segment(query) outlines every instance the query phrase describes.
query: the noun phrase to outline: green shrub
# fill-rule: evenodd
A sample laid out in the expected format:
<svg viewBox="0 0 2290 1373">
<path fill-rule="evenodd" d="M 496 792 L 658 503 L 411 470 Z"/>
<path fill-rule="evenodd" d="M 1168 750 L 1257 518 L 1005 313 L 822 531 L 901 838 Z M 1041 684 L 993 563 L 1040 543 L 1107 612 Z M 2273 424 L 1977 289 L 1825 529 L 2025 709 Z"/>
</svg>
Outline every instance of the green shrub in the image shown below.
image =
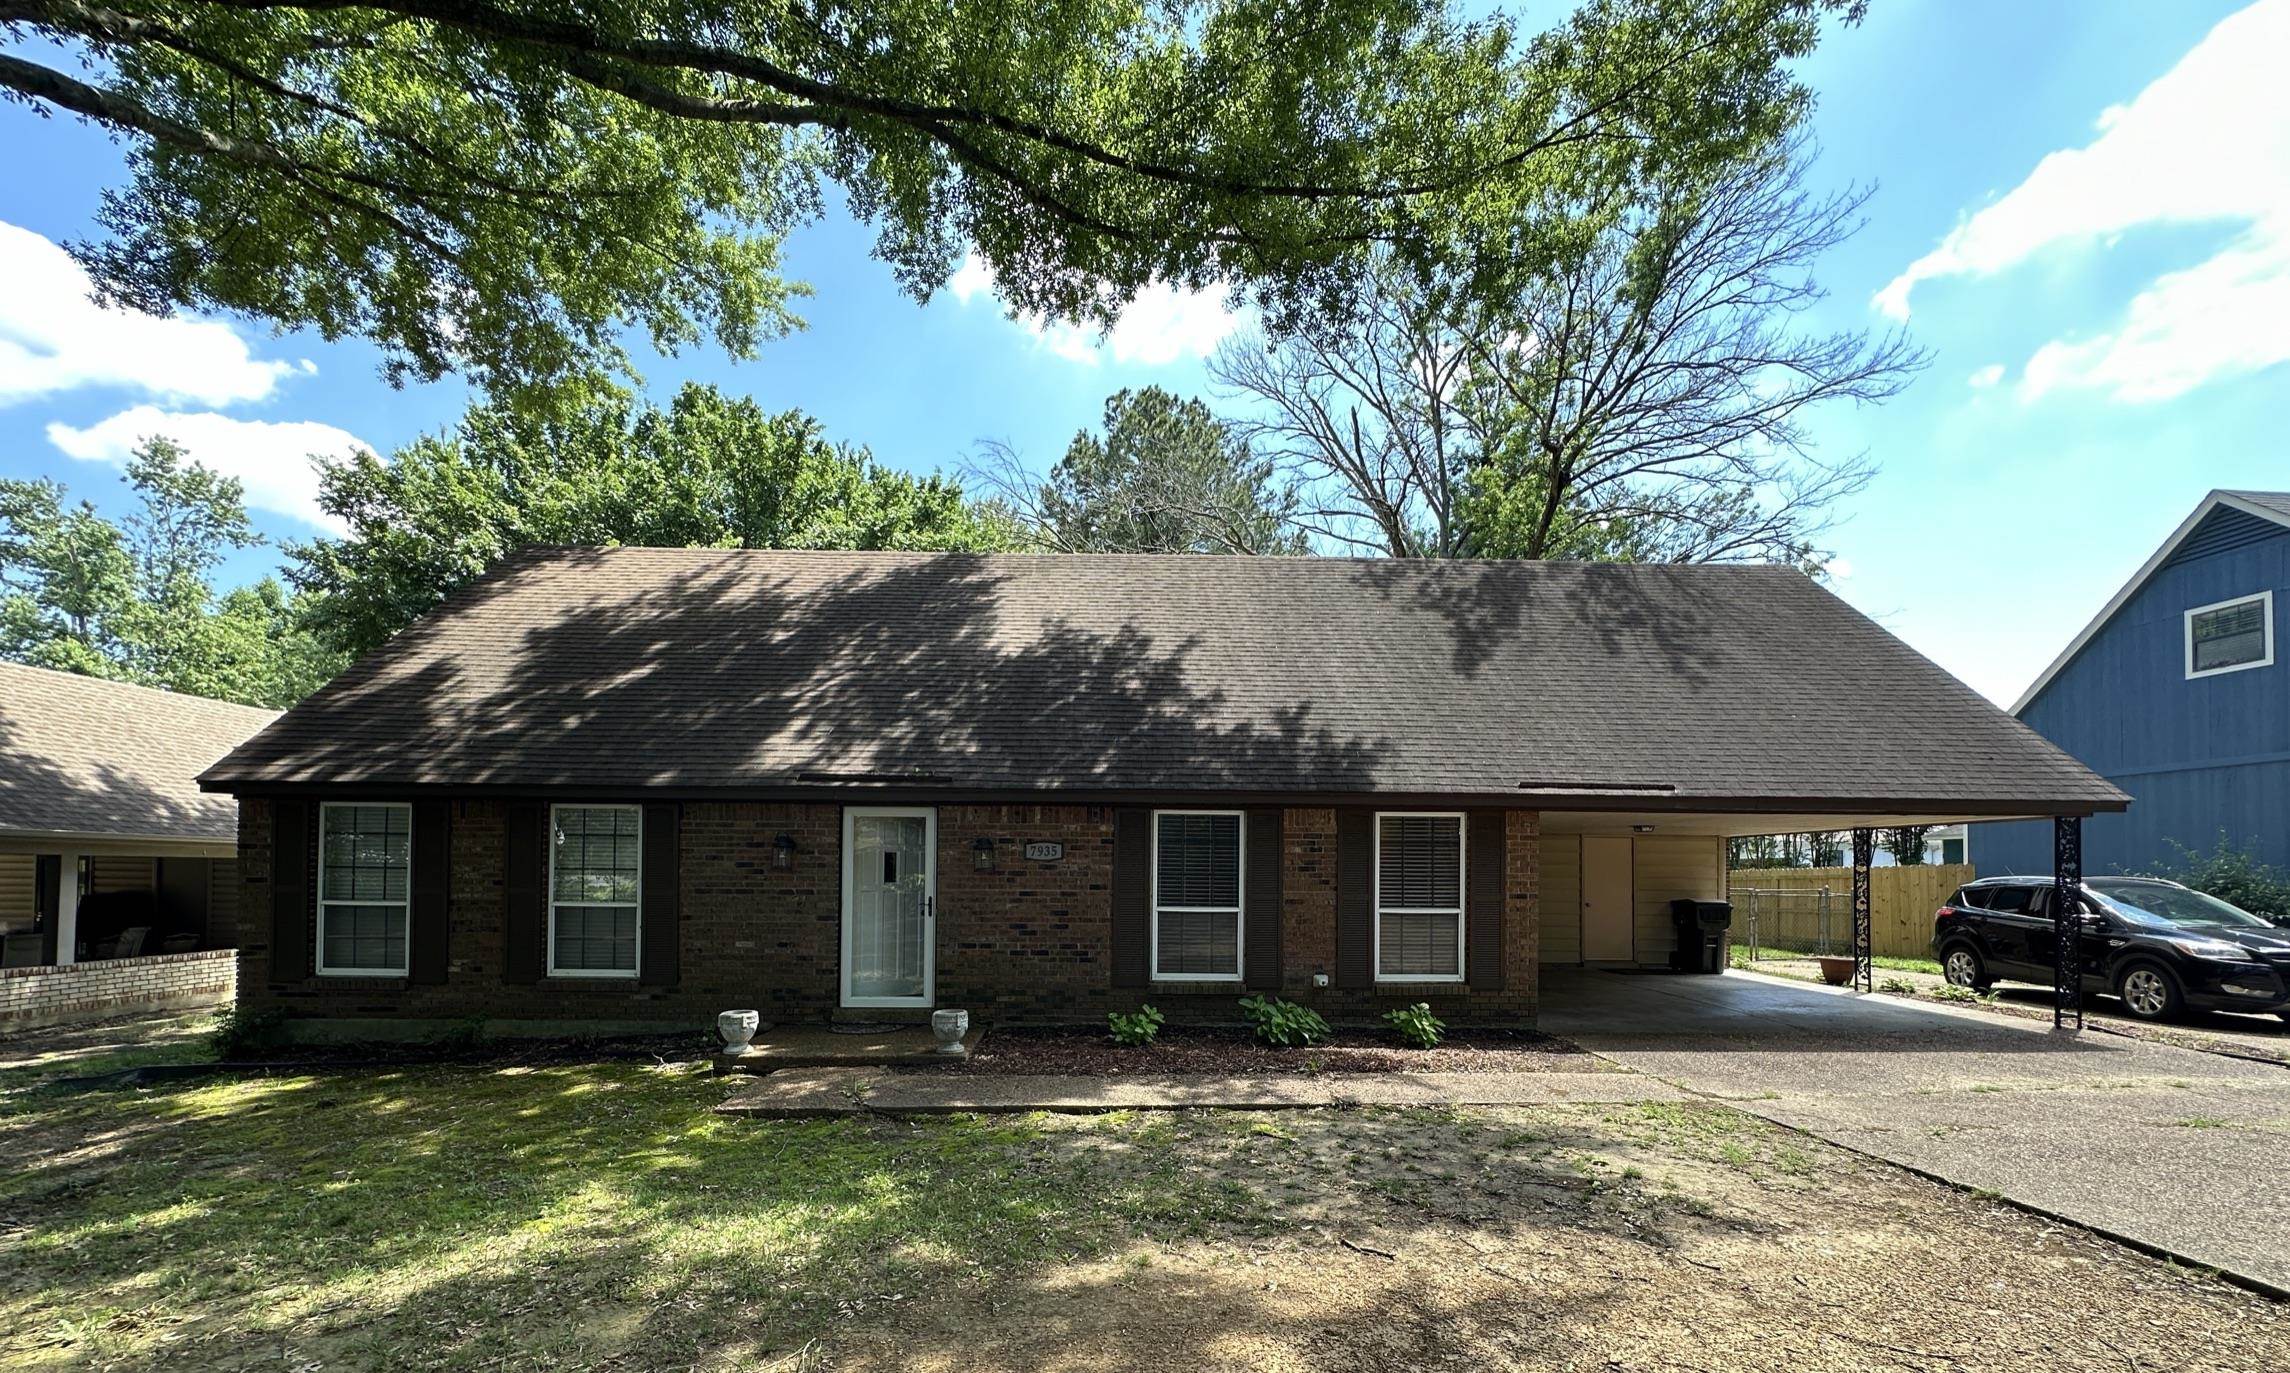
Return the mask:
<svg viewBox="0 0 2290 1373">
<path fill-rule="evenodd" d="M 1909 979 L 1895 977 L 1886 979 L 1877 986 L 1878 991 L 1895 995 L 1912 996 L 1917 992 L 1917 985 Z"/>
<path fill-rule="evenodd" d="M 218 1058 L 228 1060 L 249 1058 L 261 1052 L 275 1048 L 283 1042 L 284 1011 L 274 1009 L 248 1012 L 234 1005 L 223 1008 L 218 1014 L 215 1026 L 206 1037 L 208 1045 Z"/>
<path fill-rule="evenodd" d="M 1143 1005 L 1134 1013 L 1112 1012 L 1107 1015 L 1111 1037 L 1116 1044 L 1126 1047 L 1144 1047 L 1154 1042 L 1164 1022 L 1164 1015 L 1151 1005 Z"/>
<path fill-rule="evenodd" d="M 2212 851 L 2203 855 L 2172 841 L 2177 857 L 2163 875 L 2195 890 L 2220 899 L 2278 925 L 2290 925 L 2290 873 L 2260 862 L 2247 850 L 2234 847 L 2223 831 Z"/>
<path fill-rule="evenodd" d="M 1433 1049 L 1441 1042 L 1446 1026 L 1432 1012 L 1428 1003 L 1419 1002 L 1407 1007 L 1387 1011 L 1382 1018 L 1404 1044 L 1419 1049 Z"/>
<path fill-rule="evenodd" d="M 1971 988 L 1948 984 L 1933 989 L 1929 995 L 1934 999 L 1948 1002 L 1977 1003 L 1993 1000 L 1993 997 L 1985 997 Z"/>
<path fill-rule="evenodd" d="M 1327 1022 L 1313 1009 L 1277 998 L 1268 998 L 1260 995 L 1243 998 L 1240 1002 L 1242 1011 L 1256 1037 L 1262 1042 L 1273 1047 L 1296 1047 L 1307 1046 L 1327 1037 L 1329 1033 Z"/>
</svg>

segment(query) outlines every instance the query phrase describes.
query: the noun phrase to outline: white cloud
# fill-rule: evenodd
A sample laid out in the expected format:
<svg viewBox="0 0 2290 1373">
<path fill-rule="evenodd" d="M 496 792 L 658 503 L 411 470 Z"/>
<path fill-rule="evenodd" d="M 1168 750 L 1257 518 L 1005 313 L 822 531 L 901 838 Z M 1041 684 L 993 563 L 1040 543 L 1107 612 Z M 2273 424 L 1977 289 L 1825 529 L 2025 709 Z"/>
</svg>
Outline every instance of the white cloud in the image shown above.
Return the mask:
<svg viewBox="0 0 2290 1373">
<path fill-rule="evenodd" d="M 1975 389 L 1989 389 L 2000 383 L 2007 371 L 2003 364 L 1991 364 L 1975 370 L 1967 379 L 1968 385 Z"/>
<path fill-rule="evenodd" d="M 60 422 L 47 425 L 46 435 L 57 448 L 75 459 L 123 464 L 138 443 L 157 434 L 179 443 L 193 461 L 244 482 L 248 505 L 338 533 L 342 526 L 319 510 L 317 475 L 309 457 L 314 454 L 337 455 L 370 446 L 342 429 L 318 422 L 273 422 L 242 420 L 210 412 L 177 413 L 142 404 L 80 429 Z"/>
<path fill-rule="evenodd" d="M 1099 331 L 1070 324 L 1022 316 L 1015 319 L 1043 347 L 1055 355 L 1081 365 L 1097 366 L 1109 356 L 1113 361 L 1154 367 L 1167 365 L 1185 356 L 1205 357 L 1242 324 L 1242 315 L 1227 306 L 1224 292 L 1217 290 L 1194 291 L 1157 283 L 1144 289 L 1126 306 L 1109 330 Z M 994 302 L 992 269 L 976 254 L 970 253 L 947 286 L 964 305 L 983 291 Z"/>
<path fill-rule="evenodd" d="M 992 271 L 975 252 L 966 255 L 958 270 L 948 283 L 948 288 L 960 302 L 966 304 L 981 291 L 991 292 L 993 285 Z"/>
<path fill-rule="evenodd" d="M 1945 278 L 1993 276 L 2050 250 L 2109 243 L 2128 231 L 2159 226 L 2232 225 L 2240 230 L 2207 262 L 2155 278 L 2136 295 L 2118 327 L 2079 340 L 2048 343 L 2029 360 L 2022 391 L 2031 398 L 2058 387 L 2096 387 L 2128 401 L 2165 400 L 2209 380 L 2290 361 L 2290 102 L 2281 95 L 2280 56 L 2290 50 L 2290 0 L 2262 0 L 2228 18 L 2130 102 L 2103 110 L 2092 142 L 2046 155 L 2021 184 L 1974 214 L 1876 294 L 1874 305 L 1894 318 L 1907 319 L 1916 286 Z"/>
<path fill-rule="evenodd" d="M 215 406 L 265 399 L 289 375 L 314 371 L 312 363 L 256 359 L 239 333 L 225 323 L 101 308 L 90 296 L 91 282 L 84 270 L 59 246 L 37 233 L 0 221 L 0 329 L 0 406 L 89 386 L 122 386 L 167 400 Z"/>
</svg>

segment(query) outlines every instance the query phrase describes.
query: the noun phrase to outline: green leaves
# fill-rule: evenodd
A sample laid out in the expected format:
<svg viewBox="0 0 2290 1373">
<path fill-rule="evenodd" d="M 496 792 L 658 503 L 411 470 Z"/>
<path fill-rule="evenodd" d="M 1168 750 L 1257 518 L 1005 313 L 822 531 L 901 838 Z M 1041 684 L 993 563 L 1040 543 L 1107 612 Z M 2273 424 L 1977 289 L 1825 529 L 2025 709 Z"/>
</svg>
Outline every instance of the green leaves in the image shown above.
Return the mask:
<svg viewBox="0 0 2290 1373">
<path fill-rule="evenodd" d="M 514 550 L 531 545 L 969 550 L 1005 547 L 1013 531 L 996 513 L 969 505 L 956 485 L 936 476 L 919 478 L 878 464 L 866 450 L 827 442 L 817 421 L 793 411 L 775 415 L 709 387 L 688 384 L 665 409 L 614 395 L 559 416 L 535 416 L 508 404 L 477 405 L 452 435 L 417 440 L 386 461 L 369 454 L 330 463 L 321 472 L 321 505 L 347 525 L 346 537 L 296 546 L 296 584 L 324 598 L 324 632 L 332 646 L 352 655 L 372 648 Z"/>
<path fill-rule="evenodd" d="M 285 0 L 11 0 L 9 21 L 92 61 L 93 78 L 0 53 L 0 90 L 127 135 L 132 181 L 104 204 L 104 239 L 75 249 L 110 295 L 146 309 L 223 309 L 377 343 L 393 381 L 460 371 L 504 400 L 561 411 L 628 367 L 629 334 L 670 352 L 709 342 L 740 358 L 797 322 L 777 251 L 785 232 L 818 215 L 830 190 L 877 232 L 877 250 L 909 292 L 926 298 L 975 244 L 1017 310 L 1101 323 L 1146 284 L 1228 285 L 1255 297 L 1275 325 L 1343 312 L 1375 251 L 1468 277 L 1544 262 L 1615 183 L 1718 164 L 1768 140 L 1798 117 L 1806 99 L 1782 64 L 1808 50 L 1834 0 L 1591 0 L 1555 30 L 1524 42 L 1503 17 L 1463 23 L 1438 0 L 1181 0 L 1177 3 L 888 0 L 796 6 L 652 0 L 574 6 L 381 0 L 353 7 Z"/>
<path fill-rule="evenodd" d="M 0 658 L 256 705 L 283 706 L 297 701 L 338 669 L 340 662 L 310 639 L 303 608 L 271 577 L 218 598 L 210 579 L 227 552 L 261 542 L 247 519 L 242 484 L 187 461 L 181 449 L 162 437 L 137 447 L 125 476 L 141 500 L 122 526 L 106 519 L 85 503 L 66 507 L 63 487 L 53 482 L 0 481 Z"/>
<path fill-rule="evenodd" d="M 1295 500 L 1277 481 L 1271 462 L 1258 458 L 1199 400 L 1182 400 L 1159 387 L 1117 393 L 1105 402 L 1103 436 L 1079 432 L 1045 482 L 1032 492 L 1022 491 L 1041 541 L 1055 550 L 1077 552 L 1294 554 L 1306 551 L 1303 537 L 1290 526 Z"/>
</svg>

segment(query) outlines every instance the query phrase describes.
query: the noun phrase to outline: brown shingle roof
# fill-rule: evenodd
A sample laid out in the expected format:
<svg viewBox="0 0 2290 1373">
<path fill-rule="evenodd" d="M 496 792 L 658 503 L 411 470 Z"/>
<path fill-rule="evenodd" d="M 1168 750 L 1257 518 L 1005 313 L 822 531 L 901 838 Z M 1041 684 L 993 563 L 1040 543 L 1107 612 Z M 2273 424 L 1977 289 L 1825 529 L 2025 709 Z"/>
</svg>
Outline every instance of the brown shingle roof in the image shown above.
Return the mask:
<svg viewBox="0 0 2290 1373">
<path fill-rule="evenodd" d="M 276 717 L 278 712 L 43 669 L 0 663 L 0 833 L 236 841 L 236 807 L 230 799 L 200 792 L 195 776 Z"/>
<path fill-rule="evenodd" d="M 2024 801 L 2067 808 L 2118 807 L 2122 795 L 1803 575 L 1781 568 L 1141 556 L 1008 556 L 630 549 L 530 551 L 452 599 L 209 771 L 214 787 L 299 783 L 780 790 L 884 781 L 973 791 L 1362 793 L 1583 795 L 1653 788 L 1672 798 Z"/>
</svg>

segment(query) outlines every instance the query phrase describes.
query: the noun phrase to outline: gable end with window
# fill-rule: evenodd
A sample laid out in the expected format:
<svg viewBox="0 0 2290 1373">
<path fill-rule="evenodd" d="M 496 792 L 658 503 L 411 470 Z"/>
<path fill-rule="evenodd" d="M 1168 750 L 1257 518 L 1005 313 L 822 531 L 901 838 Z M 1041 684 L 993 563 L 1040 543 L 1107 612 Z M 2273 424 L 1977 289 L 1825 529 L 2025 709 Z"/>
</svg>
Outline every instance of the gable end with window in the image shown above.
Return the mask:
<svg viewBox="0 0 2290 1373">
<path fill-rule="evenodd" d="M 2274 634 L 2271 590 L 2189 609 L 2184 613 L 2185 673 L 2187 680 L 2273 665 L 2274 659 Z"/>
</svg>

